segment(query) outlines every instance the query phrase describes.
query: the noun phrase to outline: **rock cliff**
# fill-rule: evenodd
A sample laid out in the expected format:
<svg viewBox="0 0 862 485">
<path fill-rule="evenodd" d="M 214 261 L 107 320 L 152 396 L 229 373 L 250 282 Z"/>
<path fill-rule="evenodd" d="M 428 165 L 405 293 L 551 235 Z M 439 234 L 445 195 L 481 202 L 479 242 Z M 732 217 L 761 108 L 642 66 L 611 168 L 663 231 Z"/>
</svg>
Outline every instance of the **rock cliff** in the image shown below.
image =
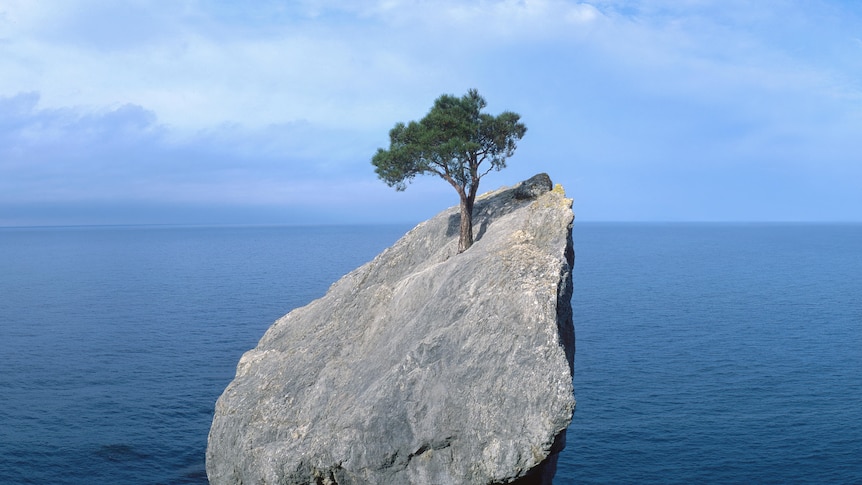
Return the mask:
<svg viewBox="0 0 862 485">
<path fill-rule="evenodd" d="M 415 227 L 390 248 L 333 284 L 325 296 L 276 320 L 254 349 L 242 355 L 236 376 L 218 400 L 207 449 L 207 471 L 211 484 L 493 484 L 523 480 L 549 484 L 547 472 L 574 411 L 572 380 L 574 337 L 571 313 L 571 272 L 574 258 L 571 239 L 572 201 L 544 173 L 511 188 L 504 188 L 478 197 L 474 209 L 475 245 L 457 255 L 459 216 L 456 206 Z"/>
</svg>

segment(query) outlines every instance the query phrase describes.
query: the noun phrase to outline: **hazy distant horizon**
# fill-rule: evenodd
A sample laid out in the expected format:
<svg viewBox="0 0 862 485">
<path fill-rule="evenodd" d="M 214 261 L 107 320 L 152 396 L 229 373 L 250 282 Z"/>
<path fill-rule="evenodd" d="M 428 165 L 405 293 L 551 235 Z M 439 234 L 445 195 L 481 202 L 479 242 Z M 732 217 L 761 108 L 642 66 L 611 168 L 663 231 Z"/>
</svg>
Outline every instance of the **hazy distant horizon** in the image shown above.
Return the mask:
<svg viewBox="0 0 862 485">
<path fill-rule="evenodd" d="M 105 212 L 124 212 L 123 217 L 113 217 L 108 214 L 100 218 L 91 213 L 86 217 L 78 218 L 73 217 L 65 218 L 58 216 L 59 209 L 53 216 L 33 219 L 22 218 L 18 219 L 11 218 L 0 223 L 0 229 L 25 228 L 130 227 L 142 226 L 191 227 L 294 226 L 298 227 L 317 226 L 387 226 L 400 225 L 412 227 L 430 218 L 433 214 L 423 219 L 342 220 L 325 217 L 315 218 L 308 214 L 298 217 L 278 219 L 278 211 L 268 211 L 256 212 L 250 208 L 245 210 L 234 208 L 221 212 L 212 213 L 200 208 L 184 208 L 169 214 L 140 212 L 140 208 L 131 209 L 119 208 L 114 211 Z M 856 220 L 679 220 L 600 220 L 580 218 L 576 212 L 575 224 L 674 225 L 857 225 L 862 223 Z M 128 213 L 137 213 L 136 217 L 127 217 Z"/>
</svg>

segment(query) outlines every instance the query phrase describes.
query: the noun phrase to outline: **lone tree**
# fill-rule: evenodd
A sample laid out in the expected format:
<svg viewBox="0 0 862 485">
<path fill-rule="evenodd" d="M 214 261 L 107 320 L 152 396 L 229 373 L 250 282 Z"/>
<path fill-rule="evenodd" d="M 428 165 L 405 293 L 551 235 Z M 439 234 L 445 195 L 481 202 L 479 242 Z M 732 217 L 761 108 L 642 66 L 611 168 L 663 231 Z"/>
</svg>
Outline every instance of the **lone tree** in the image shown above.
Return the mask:
<svg viewBox="0 0 862 485">
<path fill-rule="evenodd" d="M 442 178 L 455 188 L 460 198 L 460 233 L 458 251 L 463 252 L 473 244 L 472 213 L 480 179 L 491 171 L 505 168 L 507 159 L 513 155 L 516 148 L 516 142 L 524 136 L 526 129 L 517 113 L 506 111 L 495 117 L 481 111 L 487 103 L 477 90 L 473 89 L 460 98 L 450 95 L 443 95 L 436 99 L 429 113 L 418 122 L 412 121 L 407 124 L 400 122 L 390 131 L 390 146 L 388 150 L 379 148 L 371 161 L 379 178 L 398 191 L 403 191 L 416 175 L 433 174 Z M 486 161 L 487 166 L 479 168 Z"/>
</svg>

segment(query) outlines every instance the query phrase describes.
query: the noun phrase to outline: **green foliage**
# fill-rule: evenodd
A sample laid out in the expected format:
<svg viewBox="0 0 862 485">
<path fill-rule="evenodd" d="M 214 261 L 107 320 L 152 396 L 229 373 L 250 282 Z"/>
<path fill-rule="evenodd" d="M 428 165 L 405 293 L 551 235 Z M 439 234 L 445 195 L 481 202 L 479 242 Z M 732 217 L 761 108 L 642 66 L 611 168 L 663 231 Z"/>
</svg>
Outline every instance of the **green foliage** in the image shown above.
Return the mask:
<svg viewBox="0 0 862 485">
<path fill-rule="evenodd" d="M 471 207 L 481 177 L 493 170 L 505 168 L 507 158 L 513 156 L 517 143 L 527 131 L 518 114 L 506 111 L 496 116 L 481 112 L 486 105 L 486 100 L 474 88 L 460 98 L 450 95 L 443 95 L 438 98 L 427 115 L 418 122 L 397 123 L 390 132 L 390 146 L 388 150 L 380 148 L 371 160 L 380 179 L 400 191 L 417 175 L 432 174 L 439 176 L 455 187 L 462 199 L 469 198 Z M 487 165 L 480 170 L 480 166 L 486 161 Z"/>
</svg>

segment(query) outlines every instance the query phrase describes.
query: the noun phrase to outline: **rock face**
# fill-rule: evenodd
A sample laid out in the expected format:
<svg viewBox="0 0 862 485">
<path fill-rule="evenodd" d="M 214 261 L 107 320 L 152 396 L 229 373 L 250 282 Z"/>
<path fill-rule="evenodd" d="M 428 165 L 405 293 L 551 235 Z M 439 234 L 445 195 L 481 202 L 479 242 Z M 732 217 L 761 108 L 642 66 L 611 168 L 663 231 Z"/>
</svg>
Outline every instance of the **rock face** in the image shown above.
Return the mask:
<svg viewBox="0 0 862 485">
<path fill-rule="evenodd" d="M 572 383 L 574 340 L 571 309 L 571 272 L 574 258 L 571 239 L 572 201 L 543 174 L 512 188 L 504 188 L 478 197 L 474 209 L 475 244 L 467 251 L 457 255 L 459 214 L 456 206 L 417 226 L 387 250 L 333 284 L 325 296 L 280 318 L 239 362 L 236 376 L 217 402 L 207 450 L 207 472 L 211 484 L 476 484 L 509 483 L 518 479 L 532 483 L 551 483 L 537 471 L 552 464 L 575 408 Z"/>
</svg>

